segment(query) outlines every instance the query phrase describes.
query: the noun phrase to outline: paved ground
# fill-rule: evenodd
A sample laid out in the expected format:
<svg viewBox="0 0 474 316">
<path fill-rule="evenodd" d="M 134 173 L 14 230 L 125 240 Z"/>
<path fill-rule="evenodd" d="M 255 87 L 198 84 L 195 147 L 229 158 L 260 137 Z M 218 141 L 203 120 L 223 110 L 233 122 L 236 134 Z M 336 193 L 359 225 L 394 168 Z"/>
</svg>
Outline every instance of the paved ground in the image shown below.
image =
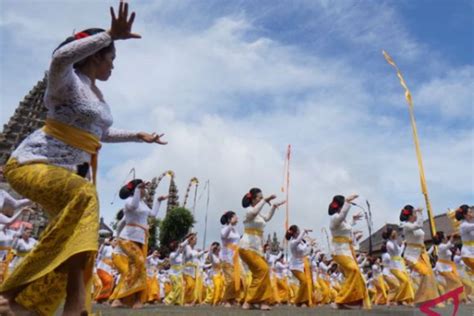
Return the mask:
<svg viewBox="0 0 474 316">
<path fill-rule="evenodd" d="M 127 315 L 159 315 L 182 316 L 211 316 L 215 315 L 234 316 L 255 316 L 259 315 L 272 316 L 297 316 L 312 315 L 347 316 L 370 315 L 397 316 L 420 316 L 425 315 L 415 308 L 397 307 L 374 307 L 371 311 L 359 310 L 343 310 L 345 311 L 334 310 L 329 307 L 320 307 L 309 309 L 299 308 L 286 306 L 274 308 L 272 311 L 264 312 L 256 310 L 246 311 L 236 308 L 231 308 L 200 306 L 191 308 L 163 306 L 164 305 L 147 306 L 140 310 L 120 309 L 113 309 L 109 307 L 98 305 L 94 305 L 94 312 L 98 315 L 122 316 Z M 474 316 L 474 305 L 461 305 L 459 310 L 456 316 Z M 439 315 L 446 316 L 451 316 L 453 309 L 451 305 L 445 308 L 435 310 Z"/>
</svg>

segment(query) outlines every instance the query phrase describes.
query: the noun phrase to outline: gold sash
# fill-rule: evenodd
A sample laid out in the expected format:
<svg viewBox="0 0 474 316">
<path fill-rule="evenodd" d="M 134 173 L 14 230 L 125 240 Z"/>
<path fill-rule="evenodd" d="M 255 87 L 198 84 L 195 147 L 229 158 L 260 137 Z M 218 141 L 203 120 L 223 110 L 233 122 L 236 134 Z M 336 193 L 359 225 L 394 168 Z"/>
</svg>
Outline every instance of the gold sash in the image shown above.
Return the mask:
<svg viewBox="0 0 474 316">
<path fill-rule="evenodd" d="M 247 234 L 257 236 L 263 238 L 263 230 L 255 228 L 245 228 L 244 231 Z"/>
<path fill-rule="evenodd" d="M 357 262 L 355 251 L 353 247 L 353 242 L 351 238 L 344 236 L 333 236 L 333 240 L 332 238 L 333 243 L 345 243 L 349 244 L 349 246 L 353 257 Z"/>
<path fill-rule="evenodd" d="M 463 241 L 462 244 L 466 246 L 469 246 L 474 247 L 474 241 Z"/>
<path fill-rule="evenodd" d="M 46 134 L 59 140 L 75 148 L 80 149 L 92 155 L 90 162 L 93 174 L 92 177 L 93 183 L 96 184 L 98 161 L 98 153 L 101 147 L 100 139 L 96 135 L 53 119 L 47 119 L 43 128 L 42 129 Z"/>
<path fill-rule="evenodd" d="M 407 247 L 418 248 L 422 250 L 426 250 L 424 245 L 421 244 L 407 243 Z"/>
</svg>

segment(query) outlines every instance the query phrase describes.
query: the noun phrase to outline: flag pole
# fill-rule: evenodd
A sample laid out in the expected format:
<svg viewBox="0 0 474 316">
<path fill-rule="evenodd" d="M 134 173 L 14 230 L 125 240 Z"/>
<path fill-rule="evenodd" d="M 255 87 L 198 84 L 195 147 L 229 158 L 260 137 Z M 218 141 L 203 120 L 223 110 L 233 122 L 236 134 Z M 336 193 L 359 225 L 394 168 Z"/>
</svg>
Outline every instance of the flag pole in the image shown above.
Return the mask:
<svg viewBox="0 0 474 316">
<path fill-rule="evenodd" d="M 429 199 L 426 181 L 423 164 L 421 152 L 415 118 L 414 113 L 414 109 L 413 102 L 411 94 L 401 73 L 398 67 L 390 56 L 383 50 L 383 55 L 386 60 L 390 65 L 394 67 L 401 84 L 405 91 L 405 97 L 408 104 L 410 119 L 412 128 L 415 147 L 419 170 L 421 187 L 422 194 L 424 195 L 425 202 L 430 225 L 430 229 L 432 237 L 433 238 L 436 233 L 436 228 L 432 210 L 430 201 Z"/>
</svg>

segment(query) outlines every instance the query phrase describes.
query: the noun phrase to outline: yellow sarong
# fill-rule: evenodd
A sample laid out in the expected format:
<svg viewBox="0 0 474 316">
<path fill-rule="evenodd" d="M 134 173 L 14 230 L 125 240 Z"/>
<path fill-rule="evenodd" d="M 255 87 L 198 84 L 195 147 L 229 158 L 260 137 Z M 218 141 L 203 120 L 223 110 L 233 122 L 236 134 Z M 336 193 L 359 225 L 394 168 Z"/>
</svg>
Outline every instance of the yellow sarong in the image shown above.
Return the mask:
<svg viewBox="0 0 474 316">
<path fill-rule="evenodd" d="M 251 273 L 252 279 L 248 288 L 245 301 L 250 304 L 270 304 L 273 300 L 273 292 L 270 277 L 270 269 L 267 263 L 263 257 L 254 251 L 240 248 L 239 251 L 240 258 L 247 264 Z"/>
<path fill-rule="evenodd" d="M 118 240 L 118 245 L 125 254 L 113 254 L 112 260 L 120 274 L 120 279 L 111 296 L 110 295 L 110 300 L 121 299 L 123 303 L 132 306 L 135 302 L 135 295 L 140 295 L 140 300 L 142 303 L 146 302 L 147 297 L 146 293 L 147 287 L 146 258 L 145 245 L 140 245 L 132 241 L 121 239 Z"/>
<path fill-rule="evenodd" d="M 420 282 L 418 287 L 415 293 L 414 302 L 416 304 L 422 303 L 436 298 L 439 296 L 438 285 L 435 274 L 432 269 L 430 260 L 428 255 L 423 245 L 413 244 L 407 244 L 407 247 L 413 247 L 421 249 L 420 256 L 416 263 L 411 262 L 406 260 L 408 264 L 413 269 L 420 275 Z"/>
<path fill-rule="evenodd" d="M 352 257 L 341 255 L 334 255 L 332 259 L 337 263 L 345 278 L 344 282 L 341 289 L 338 293 L 335 302 L 338 304 L 350 304 L 362 302 L 365 308 L 367 309 L 371 308 L 371 304 L 366 285 L 357 263 L 354 250 L 352 246 L 352 240 L 343 236 L 333 236 L 333 243 L 348 243 L 352 253 Z"/>
<path fill-rule="evenodd" d="M 1 293 L 21 288 L 15 299 L 22 306 L 41 315 L 53 315 L 66 295 L 67 266 L 61 266 L 72 256 L 83 253 L 87 254 L 87 262 L 84 272 L 84 276 L 87 293 L 91 293 L 91 286 L 94 258 L 98 248 L 99 210 L 96 188 L 90 182 L 67 169 L 43 163 L 36 163 L 20 165 L 14 159 L 10 159 L 4 169 L 4 174 L 11 187 L 21 195 L 41 205 L 49 216 L 49 224 L 41 236 L 36 246 L 25 256 L 12 273 L 4 282 L 0 288 Z M 90 311 L 90 295 L 86 295 L 87 304 Z"/>
</svg>

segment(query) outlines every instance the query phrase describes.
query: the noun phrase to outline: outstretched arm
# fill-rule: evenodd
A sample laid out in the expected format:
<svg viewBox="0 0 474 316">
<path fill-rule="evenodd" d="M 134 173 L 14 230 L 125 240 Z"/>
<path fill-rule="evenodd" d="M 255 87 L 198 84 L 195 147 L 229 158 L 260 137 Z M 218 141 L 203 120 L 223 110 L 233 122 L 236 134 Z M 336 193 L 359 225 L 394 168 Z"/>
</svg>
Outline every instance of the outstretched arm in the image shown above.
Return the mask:
<svg viewBox="0 0 474 316">
<path fill-rule="evenodd" d="M 11 224 L 16 221 L 21 214 L 23 214 L 24 211 L 22 210 L 18 210 L 14 215 L 10 217 L 6 216 L 5 215 L 0 213 L 0 224 L 7 225 L 7 226 Z"/>
<path fill-rule="evenodd" d="M 32 205 L 33 203 L 28 199 L 20 199 L 18 200 L 12 197 L 8 192 L 4 191 L 3 190 L 4 202 L 4 206 L 7 206 L 15 210 L 21 208 Z"/>
</svg>

